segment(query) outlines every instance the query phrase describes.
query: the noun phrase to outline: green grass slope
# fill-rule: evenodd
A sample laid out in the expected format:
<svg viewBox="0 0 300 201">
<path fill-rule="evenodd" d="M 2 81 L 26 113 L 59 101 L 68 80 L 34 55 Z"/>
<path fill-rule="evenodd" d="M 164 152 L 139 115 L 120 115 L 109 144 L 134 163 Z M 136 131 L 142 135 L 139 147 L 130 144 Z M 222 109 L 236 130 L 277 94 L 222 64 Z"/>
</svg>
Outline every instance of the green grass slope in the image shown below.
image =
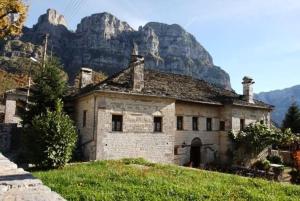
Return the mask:
<svg viewBox="0 0 300 201">
<path fill-rule="evenodd" d="M 126 200 L 130 201 L 153 200 L 186 200 L 190 201 L 197 200 L 277 200 L 300 200 L 300 186 L 271 182 L 260 179 L 255 179 L 220 173 L 201 170 L 197 170 L 170 165 L 163 165 L 147 163 L 142 160 L 132 160 L 128 159 L 120 161 L 103 161 L 90 163 L 71 165 L 59 170 L 34 172 L 33 174 L 40 179 L 53 190 L 59 193 L 68 200 Z"/>
</svg>

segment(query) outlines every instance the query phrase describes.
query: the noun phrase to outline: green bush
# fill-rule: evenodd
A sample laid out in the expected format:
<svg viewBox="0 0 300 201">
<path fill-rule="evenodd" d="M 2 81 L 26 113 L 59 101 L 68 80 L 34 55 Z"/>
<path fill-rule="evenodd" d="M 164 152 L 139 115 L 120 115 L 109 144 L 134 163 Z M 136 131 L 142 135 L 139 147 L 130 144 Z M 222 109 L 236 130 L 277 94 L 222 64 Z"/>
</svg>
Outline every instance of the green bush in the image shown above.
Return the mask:
<svg viewBox="0 0 300 201">
<path fill-rule="evenodd" d="M 268 171 L 270 168 L 270 162 L 267 160 L 260 160 L 256 161 L 253 165 L 253 167 L 259 170 L 263 170 Z"/>
<path fill-rule="evenodd" d="M 298 170 L 293 170 L 289 173 L 291 176 L 291 182 L 295 184 L 300 184 L 300 171 Z"/>
<path fill-rule="evenodd" d="M 32 126 L 26 130 L 26 135 L 25 135 L 29 152 L 29 156 L 34 164 L 41 168 L 56 168 L 64 166 L 71 158 L 77 139 L 77 135 L 76 130 L 70 117 L 62 112 L 62 101 L 57 101 L 56 109 L 52 112 L 48 110 L 45 114 L 42 114 L 33 118 L 32 122 Z"/>
<path fill-rule="evenodd" d="M 281 157 L 277 155 L 271 155 L 267 157 L 267 161 L 268 159 L 271 163 L 278 164 L 283 164 L 283 161 Z"/>
</svg>

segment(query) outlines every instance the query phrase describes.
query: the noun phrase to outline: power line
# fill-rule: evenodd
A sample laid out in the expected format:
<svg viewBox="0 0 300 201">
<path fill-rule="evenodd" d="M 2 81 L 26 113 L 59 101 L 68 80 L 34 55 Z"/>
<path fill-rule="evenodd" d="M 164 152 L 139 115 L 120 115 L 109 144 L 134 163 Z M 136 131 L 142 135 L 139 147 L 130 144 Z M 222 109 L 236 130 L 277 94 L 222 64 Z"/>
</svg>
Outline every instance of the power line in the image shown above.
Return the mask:
<svg viewBox="0 0 300 201">
<path fill-rule="evenodd" d="M 68 16 L 71 17 L 73 15 L 74 11 L 80 3 L 82 0 L 74 0 L 74 2 L 72 6 L 69 10 Z"/>
<path fill-rule="evenodd" d="M 77 5 L 80 0 L 69 0 L 69 1 L 65 8 L 63 14 L 64 12 L 64 16 L 68 19 L 68 17 L 71 21 L 70 17 L 74 10 L 74 9 Z"/>
<path fill-rule="evenodd" d="M 72 18 L 77 14 L 80 9 L 81 6 L 84 1 L 85 0 L 79 0 L 76 6 L 74 6 L 74 8 L 73 12 L 70 17 L 71 18 Z"/>
<path fill-rule="evenodd" d="M 81 8 L 83 8 L 86 4 L 85 5 L 86 1 L 85 0 L 81 0 L 83 1 L 80 1 L 76 8 L 75 8 L 73 13 L 70 18 L 71 19 L 76 16 L 78 12 L 79 12 Z"/>
<path fill-rule="evenodd" d="M 72 9 L 70 8 L 74 7 L 74 4 L 78 1 L 80 0 L 69 0 L 64 9 L 63 12 L 66 13 L 70 12 Z"/>
</svg>

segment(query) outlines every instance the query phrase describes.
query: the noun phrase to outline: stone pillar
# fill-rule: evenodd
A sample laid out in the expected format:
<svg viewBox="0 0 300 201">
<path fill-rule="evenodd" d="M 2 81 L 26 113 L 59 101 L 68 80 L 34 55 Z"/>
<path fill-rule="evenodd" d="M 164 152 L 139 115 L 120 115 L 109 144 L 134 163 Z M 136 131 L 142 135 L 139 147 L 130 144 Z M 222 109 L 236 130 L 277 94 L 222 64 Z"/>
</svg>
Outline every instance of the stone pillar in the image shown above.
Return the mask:
<svg viewBox="0 0 300 201">
<path fill-rule="evenodd" d="M 249 103 L 254 103 L 253 90 L 253 84 L 255 83 L 252 78 L 251 78 L 247 76 L 246 75 L 243 79 L 243 83 L 242 81 L 243 86 L 243 90 L 244 100 L 248 102 Z"/>
</svg>

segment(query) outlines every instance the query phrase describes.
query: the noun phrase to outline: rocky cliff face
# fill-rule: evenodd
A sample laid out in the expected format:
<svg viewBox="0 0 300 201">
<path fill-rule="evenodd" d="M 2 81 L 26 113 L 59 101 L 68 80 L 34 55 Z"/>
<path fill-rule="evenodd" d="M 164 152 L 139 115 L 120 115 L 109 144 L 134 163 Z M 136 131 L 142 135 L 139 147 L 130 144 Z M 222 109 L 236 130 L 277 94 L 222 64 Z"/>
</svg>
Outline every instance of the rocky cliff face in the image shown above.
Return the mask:
<svg viewBox="0 0 300 201">
<path fill-rule="evenodd" d="M 273 112 L 272 113 L 272 120 L 280 126 L 281 125 L 286 113 L 288 109 L 294 101 L 299 105 L 300 105 L 300 85 L 299 85 L 280 90 L 276 90 L 268 92 L 263 92 L 255 95 L 255 98 L 275 106 L 275 108 Z"/>
<path fill-rule="evenodd" d="M 52 50 L 52 53 L 60 58 L 63 62 L 65 67 L 71 78 L 73 78 L 80 68 L 84 66 L 110 74 L 117 72 L 128 66 L 131 50 L 134 43 L 138 45 L 139 53 L 145 57 L 146 68 L 151 68 L 166 72 L 188 75 L 211 82 L 220 86 L 230 89 L 230 79 L 228 74 L 220 68 L 214 65 L 212 58 L 208 52 L 199 44 L 193 36 L 178 25 L 170 25 L 153 22 L 147 24 L 136 31 L 125 22 L 121 21 L 114 16 L 108 13 L 102 13 L 96 14 L 83 18 L 78 25 L 75 33 L 68 30 L 64 17 L 53 10 L 49 9 L 46 13 L 39 18 L 38 23 L 31 28 L 25 28 L 23 36 L 19 39 L 23 42 L 36 44 L 38 45 L 42 44 L 44 33 L 50 33 L 49 41 L 48 52 Z"/>
</svg>

